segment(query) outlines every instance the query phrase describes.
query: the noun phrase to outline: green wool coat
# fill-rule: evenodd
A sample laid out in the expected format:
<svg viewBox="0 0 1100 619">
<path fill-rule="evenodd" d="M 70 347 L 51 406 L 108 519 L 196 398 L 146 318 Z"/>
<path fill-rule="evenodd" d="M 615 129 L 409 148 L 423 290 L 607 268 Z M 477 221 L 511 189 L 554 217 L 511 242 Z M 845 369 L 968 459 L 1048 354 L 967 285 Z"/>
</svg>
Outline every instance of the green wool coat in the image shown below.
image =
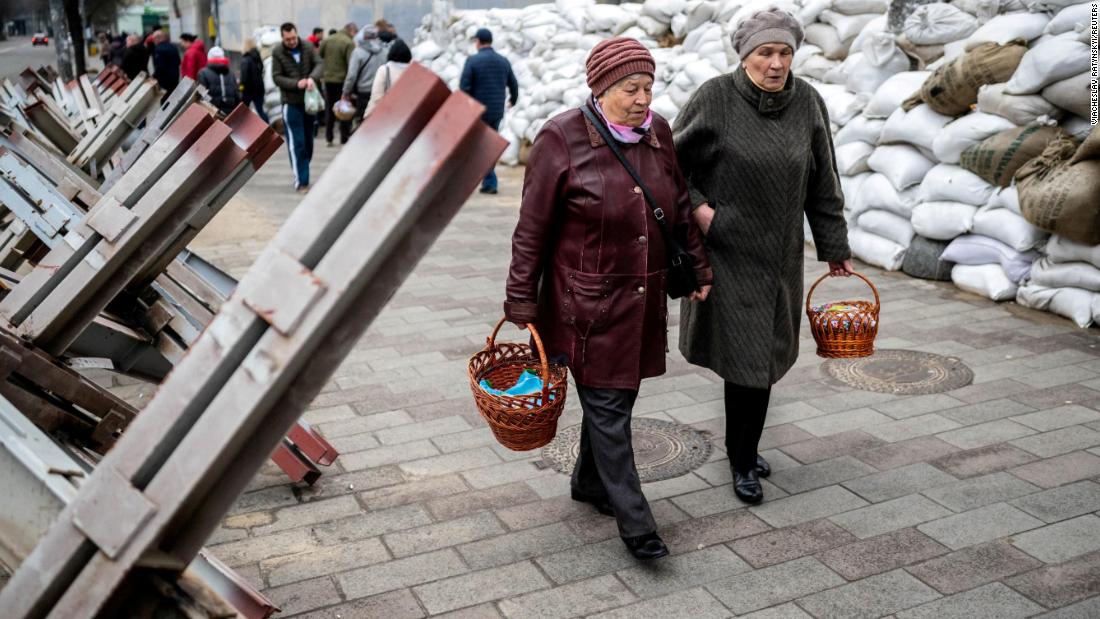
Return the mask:
<svg viewBox="0 0 1100 619">
<path fill-rule="evenodd" d="M 714 274 L 714 286 L 706 302 L 681 302 L 680 349 L 689 362 L 709 368 L 728 382 L 763 389 L 777 382 L 791 367 L 798 356 L 798 331 L 805 312 L 802 306 L 804 237 L 803 214 L 808 218 L 820 261 L 838 261 L 850 258 L 841 190 L 825 103 L 813 87 L 791 74 L 783 91 L 769 94 L 755 86 L 740 66 L 735 72 L 710 79 L 697 90 L 675 120 L 674 139 L 679 161 L 686 178 L 694 207 L 706 202 L 716 211 L 705 243 Z"/>
</svg>

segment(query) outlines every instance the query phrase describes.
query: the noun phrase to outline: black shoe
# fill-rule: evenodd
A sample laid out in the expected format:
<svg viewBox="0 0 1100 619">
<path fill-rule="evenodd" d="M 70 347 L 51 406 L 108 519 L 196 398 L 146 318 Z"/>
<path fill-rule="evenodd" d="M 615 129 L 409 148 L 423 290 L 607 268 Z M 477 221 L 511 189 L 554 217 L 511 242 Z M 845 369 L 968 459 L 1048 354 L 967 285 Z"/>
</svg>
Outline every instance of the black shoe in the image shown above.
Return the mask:
<svg viewBox="0 0 1100 619">
<path fill-rule="evenodd" d="M 758 476 L 762 478 L 766 478 L 770 476 L 772 471 L 770 465 L 763 457 L 758 454 L 756 458 L 755 470 Z"/>
<path fill-rule="evenodd" d="M 667 547 L 656 532 L 636 537 L 623 537 L 621 538 L 629 551 L 637 560 L 651 560 L 669 555 L 669 551 Z"/>
<path fill-rule="evenodd" d="M 762 486 L 759 481 L 755 468 L 746 474 L 740 474 L 734 470 L 734 490 L 737 497 L 741 500 L 747 503 L 754 504 L 759 503 L 763 498 Z"/>
<path fill-rule="evenodd" d="M 486 187 L 482 187 L 479 191 L 480 193 L 494 195 L 498 193 L 498 191 L 496 188 Z"/>
<path fill-rule="evenodd" d="M 571 498 L 575 501 L 591 504 L 602 515 L 614 517 L 615 513 L 612 507 L 606 498 L 598 498 L 587 495 L 573 489 L 571 492 Z"/>
</svg>

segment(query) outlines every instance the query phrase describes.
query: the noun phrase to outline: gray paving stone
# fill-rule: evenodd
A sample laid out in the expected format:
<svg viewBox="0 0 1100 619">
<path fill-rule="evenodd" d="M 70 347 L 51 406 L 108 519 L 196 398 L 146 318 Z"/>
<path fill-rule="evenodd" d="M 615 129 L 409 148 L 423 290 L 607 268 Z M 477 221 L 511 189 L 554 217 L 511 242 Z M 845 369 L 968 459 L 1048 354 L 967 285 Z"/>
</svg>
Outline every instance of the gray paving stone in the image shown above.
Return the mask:
<svg viewBox="0 0 1100 619">
<path fill-rule="evenodd" d="M 701 478 L 693 473 L 689 473 L 675 478 L 642 484 L 642 490 L 647 499 L 652 502 L 665 498 L 673 497 L 708 488 L 709 484 Z"/>
<path fill-rule="evenodd" d="M 325 547 L 303 553 L 260 561 L 260 571 L 265 574 L 268 586 L 274 587 L 327 575 L 359 567 L 363 567 L 387 561 L 392 557 L 377 537 L 343 545 Z"/>
<path fill-rule="evenodd" d="M 481 427 L 457 433 L 434 437 L 430 440 L 443 453 L 451 453 L 471 449 L 478 447 L 495 445 L 496 441 L 489 427 Z"/>
<path fill-rule="evenodd" d="M 497 609 L 494 603 L 487 603 L 469 607 L 441 614 L 432 615 L 433 619 L 501 619 L 503 616 Z"/>
<path fill-rule="evenodd" d="M 964 449 L 974 449 L 1008 441 L 1033 434 L 1036 432 L 1027 427 L 1007 419 L 998 420 L 965 427 L 941 433 L 936 435 L 940 439 Z"/>
<path fill-rule="evenodd" d="M 1043 612 L 1043 608 L 1001 583 L 993 583 L 983 587 L 937 600 L 897 614 L 898 619 L 1022 619 Z"/>
<path fill-rule="evenodd" d="M 730 616 L 730 612 L 710 594 L 702 588 L 694 588 L 647 600 L 591 616 L 590 619 L 637 619 L 641 617 L 670 617 L 678 615 L 695 619 L 724 619 Z"/>
<path fill-rule="evenodd" d="M 819 555 L 820 560 L 840 575 L 849 580 L 856 580 L 916 563 L 945 554 L 949 550 L 914 529 L 904 529 L 828 550 Z"/>
<path fill-rule="evenodd" d="M 449 520 L 464 515 L 484 510 L 492 510 L 532 502 L 541 498 L 525 483 L 516 483 L 491 488 L 452 495 L 431 500 L 427 503 L 427 507 L 438 520 Z"/>
<path fill-rule="evenodd" d="M 760 505 L 751 507 L 750 511 L 773 527 L 784 527 L 825 517 L 866 506 L 868 502 L 840 486 L 831 486 L 824 488 L 770 502 L 766 501 Z"/>
<path fill-rule="evenodd" d="M 816 438 L 782 446 L 781 450 L 802 463 L 810 464 L 887 445 L 884 441 L 859 430 L 853 430 L 821 438 Z"/>
<path fill-rule="evenodd" d="M 1012 543 L 1018 548 L 1047 563 L 1060 563 L 1100 549 L 1100 517 L 1092 514 L 1087 514 L 1072 519 L 1045 526 L 1016 536 Z"/>
<path fill-rule="evenodd" d="M 594 543 L 613 538 L 618 538 L 619 533 L 615 518 L 590 513 L 584 516 L 567 521 L 566 525 L 585 543 Z M 690 519 L 688 515 L 674 505 L 671 501 L 667 500 L 651 501 L 650 506 L 659 531 L 664 531 L 669 527 L 675 524 Z"/>
<path fill-rule="evenodd" d="M 334 577 L 347 598 L 352 599 L 370 596 L 466 573 L 468 569 L 453 548 L 400 559 L 376 565 L 340 573 Z"/>
<path fill-rule="evenodd" d="M 1011 418 L 1012 420 L 1042 432 L 1045 432 L 1071 426 L 1093 422 L 1100 421 L 1100 412 L 1078 405 L 1065 405 Z M 1094 392 L 1096 397 L 1100 397 L 1100 392 Z"/>
<path fill-rule="evenodd" d="M 1037 459 L 1034 455 L 1007 444 L 1000 444 L 987 447 L 957 452 L 934 459 L 929 463 L 940 469 L 959 478 L 968 478 L 1011 468 L 1032 462 Z"/>
<path fill-rule="evenodd" d="M 1034 391 L 1034 387 L 1009 379 L 1004 379 L 975 384 L 948 392 L 950 396 L 968 403 L 977 403 L 1009 397 L 1013 397 L 1018 394 Z"/>
<path fill-rule="evenodd" d="M 808 614 L 800 608 L 795 603 L 788 603 L 782 605 L 754 612 L 742 616 L 747 619 L 812 619 L 812 616 Z"/>
<path fill-rule="evenodd" d="M 432 519 L 422 506 L 413 504 L 359 515 L 319 525 L 312 527 L 314 534 L 324 545 L 334 545 L 377 536 L 386 533 L 430 524 Z"/>
<path fill-rule="evenodd" d="M 458 550 L 472 569 L 482 569 L 516 562 L 580 545 L 583 541 L 566 526 L 560 523 L 507 534 L 459 546 Z"/>
<path fill-rule="evenodd" d="M 889 417 L 869 408 L 857 408 L 857 409 L 834 413 L 824 416 L 797 422 L 796 426 L 818 437 L 828 436 L 848 431 L 866 428 L 875 425 L 894 421 Z"/>
<path fill-rule="evenodd" d="M 1025 374 L 1015 379 L 1034 388 L 1045 388 L 1087 381 L 1096 377 L 1096 373 L 1079 366 L 1066 366 Z"/>
<path fill-rule="evenodd" d="M 390 427 L 411 423 L 413 419 L 405 410 L 395 410 L 375 414 L 352 417 L 319 425 L 318 428 L 326 438 L 332 438 L 377 431 Z"/>
<path fill-rule="evenodd" d="M 765 421 L 765 428 L 788 424 L 826 415 L 826 412 L 801 401 L 797 401 L 776 406 L 770 406 Z"/>
<path fill-rule="evenodd" d="M 967 426 L 989 422 L 1033 412 L 1034 408 L 1007 398 L 1002 398 L 945 410 L 939 413 L 944 417 Z"/>
<path fill-rule="evenodd" d="M 503 534 L 505 529 L 491 512 L 480 512 L 453 520 L 444 522 L 387 534 L 382 539 L 396 558 L 437 550 Z"/>
<path fill-rule="evenodd" d="M 1041 566 L 1041 562 L 1020 551 L 1003 540 L 970 547 L 906 568 L 910 573 L 941 592 L 948 595 L 971 589 L 1016 575 Z"/>
<path fill-rule="evenodd" d="M 405 482 L 405 477 L 396 466 L 386 466 L 345 473 L 326 475 L 313 485 L 304 487 L 295 487 L 294 491 L 302 502 L 306 502 L 389 487 L 395 487 Z"/>
<path fill-rule="evenodd" d="M 438 454 L 438 450 L 430 441 L 424 440 L 405 444 L 382 446 L 351 453 L 342 453 L 338 460 L 345 470 L 352 471 L 399 463 L 420 458 L 426 458 Z"/>
<path fill-rule="evenodd" d="M 829 519 L 860 539 L 866 539 L 948 516 L 952 513 L 947 509 L 920 495 L 913 494 L 833 516 Z"/>
<path fill-rule="evenodd" d="M 618 572 L 619 578 L 635 593 L 648 597 L 664 595 L 679 590 L 693 587 L 746 571 L 752 568 L 725 546 L 715 546 L 684 554 L 673 554 L 653 564 L 629 568 Z"/>
<path fill-rule="evenodd" d="M 702 517 L 744 508 L 746 504 L 742 502 L 735 496 L 732 485 L 728 484 L 675 497 L 671 499 L 674 504 L 692 517 Z M 770 494 L 765 486 L 765 494 L 773 499 Z"/>
<path fill-rule="evenodd" d="M 923 494 L 928 497 L 956 512 L 964 512 L 993 503 L 1008 501 L 1015 498 L 1038 492 L 1039 488 L 1005 472 L 996 472 L 988 475 L 972 478 L 925 490 Z"/>
<path fill-rule="evenodd" d="M 867 433 L 888 442 L 893 443 L 914 438 L 931 435 L 959 428 L 961 424 L 934 413 L 913 417 L 868 428 Z"/>
<path fill-rule="evenodd" d="M 609 574 L 635 565 L 636 561 L 619 538 L 615 537 L 600 542 L 587 544 L 537 557 L 535 561 L 551 579 L 560 584 L 584 579 L 603 574 Z"/>
<path fill-rule="evenodd" d="M 413 591 L 430 614 L 436 614 L 486 602 L 520 595 L 548 587 L 550 583 L 531 562 L 523 562 L 452 577 L 435 582 L 414 587 Z"/>
<path fill-rule="evenodd" d="M 365 491 L 359 494 L 360 500 L 369 512 L 425 501 L 444 496 L 449 496 L 468 491 L 468 487 L 459 475 L 446 475 L 422 480 L 409 481 L 402 484 Z"/>
<path fill-rule="evenodd" d="M 404 589 L 355 600 L 317 610 L 301 615 L 296 615 L 297 619 L 333 619 L 337 617 L 384 617 L 388 619 L 419 619 L 426 616 L 425 612 L 421 609 L 419 603 L 408 589 Z"/>
<path fill-rule="evenodd" d="M 754 515 L 745 510 L 740 510 L 704 517 L 684 520 L 661 530 L 662 537 L 673 553 L 684 552 L 722 543 L 768 531 L 770 527 Z"/>
<path fill-rule="evenodd" d="M 594 508 L 588 504 L 572 500 L 571 496 L 561 496 L 504 508 L 496 511 L 497 517 L 510 529 L 514 531 L 536 527 L 594 513 Z"/>
<path fill-rule="evenodd" d="M 843 456 L 836 458 L 788 470 L 776 471 L 768 478 L 769 482 L 790 493 L 795 494 L 845 481 L 875 473 L 876 469 L 850 456 Z"/>
<path fill-rule="evenodd" d="M 346 436 L 334 437 L 328 440 L 336 450 L 342 454 L 347 453 L 359 452 L 378 447 L 380 444 L 373 433 L 361 433 Z"/>
<path fill-rule="evenodd" d="M 897 570 L 867 578 L 847 585 L 808 596 L 797 602 L 801 607 L 817 617 L 844 618 L 876 618 L 894 613 L 937 599 L 939 594 L 902 570 Z"/>
<path fill-rule="evenodd" d="M 274 513 L 275 520 L 270 524 L 253 528 L 252 532 L 254 536 L 268 535 L 280 531 L 299 527 L 307 524 L 328 522 L 361 513 L 362 509 L 353 496 L 343 496 L 330 499 L 311 502 L 282 508 Z"/>
<path fill-rule="evenodd" d="M 709 584 L 706 588 L 735 614 L 739 615 L 777 605 L 811 594 L 844 584 L 845 580 L 814 558 L 808 557 L 745 573 Z"/>
<path fill-rule="evenodd" d="M 280 587 L 269 588 L 264 591 L 264 595 L 268 598 L 286 614 L 291 615 L 338 603 L 342 600 L 331 577 L 327 576 L 311 580 L 298 582 Z"/>
<path fill-rule="evenodd" d="M 549 469 L 539 469 L 532 460 L 519 460 L 470 470 L 462 473 L 468 484 L 474 488 L 480 489 L 554 475 L 559 475 L 556 471 Z"/>
<path fill-rule="evenodd" d="M 1050 488 L 1089 478 L 1100 476 L 1100 457 L 1087 452 L 1075 452 L 1063 455 L 1013 468 L 1010 472 L 1020 478 L 1044 488 Z"/>
<path fill-rule="evenodd" d="M 1011 441 L 1013 445 L 1043 458 L 1048 458 L 1095 446 L 1100 444 L 1100 433 L 1084 426 L 1071 426 Z"/>
<path fill-rule="evenodd" d="M 570 617 L 585 616 L 625 605 L 636 601 L 637 597 L 611 574 L 542 591 L 530 593 L 513 598 L 502 600 L 499 604 L 501 610 L 506 617 L 517 619 L 565 619 Z"/>
<path fill-rule="evenodd" d="M 1094 619 L 1100 615 L 1100 595 L 1045 614 L 1037 616 L 1040 619 Z"/>
<path fill-rule="evenodd" d="M 271 558 L 302 553 L 317 549 L 320 545 L 310 531 L 303 529 L 295 529 L 261 537 L 251 537 L 216 545 L 211 545 L 210 548 L 215 556 L 230 567 L 240 566 Z"/>
<path fill-rule="evenodd" d="M 1100 484 L 1090 481 L 1081 481 L 1034 494 L 1014 500 L 1011 504 L 1036 517 L 1049 523 L 1061 521 L 1095 511 L 1100 511 Z"/>
<path fill-rule="evenodd" d="M 844 482 L 843 486 L 871 502 L 880 502 L 956 481 L 954 477 L 926 463 L 917 463 Z"/>
<path fill-rule="evenodd" d="M 813 399 L 812 403 L 814 407 L 829 413 L 848 411 L 862 407 L 876 406 L 880 404 L 897 400 L 899 396 L 868 391 L 850 390 L 832 395 Z"/>
<path fill-rule="evenodd" d="M 997 503 L 930 522 L 918 526 L 918 530 L 954 550 L 1011 535 L 1042 526 L 1042 522 L 1005 503 Z"/>
<path fill-rule="evenodd" d="M 272 510 L 297 504 L 298 500 L 289 486 L 283 485 L 244 493 L 237 500 L 227 514 L 229 516 L 253 512 Z"/>
<path fill-rule="evenodd" d="M 964 406 L 966 403 L 943 393 L 913 396 L 874 405 L 873 408 L 896 419 L 904 419 L 921 416 L 929 413 L 933 413 L 952 408 Z"/>
<path fill-rule="evenodd" d="M 754 567 L 761 568 L 789 561 L 848 543 L 857 539 L 849 533 L 827 520 L 819 520 L 776 530 L 731 542 L 729 546 Z"/>
<path fill-rule="evenodd" d="M 758 449 L 763 450 L 767 450 L 807 440 L 814 439 L 812 435 L 792 424 L 787 424 L 783 425 L 765 428 L 762 434 L 758 445 Z M 1100 391 L 1097 396 L 1100 397 Z"/>
<path fill-rule="evenodd" d="M 881 470 L 887 470 L 921 462 L 931 461 L 958 452 L 959 448 L 932 436 L 925 436 L 853 453 L 855 457 Z"/>
<path fill-rule="evenodd" d="M 1061 607 L 1100 594 L 1100 552 L 1094 552 L 1061 564 L 1048 566 L 1015 576 L 1005 581 L 1007 585 L 1035 601 L 1049 608 Z"/>
<path fill-rule="evenodd" d="M 382 444 L 395 444 L 406 443 L 417 440 L 429 439 L 440 436 L 471 430 L 470 424 L 462 416 L 451 416 L 378 430 L 375 435 Z"/>
<path fill-rule="evenodd" d="M 412 475 L 428 476 L 445 474 L 464 471 L 500 463 L 502 459 L 492 450 L 485 447 L 447 454 L 410 461 L 400 462 L 402 470 Z"/>
</svg>

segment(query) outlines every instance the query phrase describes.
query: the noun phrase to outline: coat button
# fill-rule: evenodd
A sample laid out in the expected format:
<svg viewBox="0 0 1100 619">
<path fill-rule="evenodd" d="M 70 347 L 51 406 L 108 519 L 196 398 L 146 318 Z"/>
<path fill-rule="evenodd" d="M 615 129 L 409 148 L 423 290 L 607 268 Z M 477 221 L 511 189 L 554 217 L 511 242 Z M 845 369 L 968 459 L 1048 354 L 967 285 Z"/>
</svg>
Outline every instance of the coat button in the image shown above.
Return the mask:
<svg viewBox="0 0 1100 619">
<path fill-rule="evenodd" d="M 645 293 L 645 287 L 643 286 L 639 286 L 637 290 L 638 294 L 640 295 Z"/>
<path fill-rule="evenodd" d="M 641 189 L 638 185 L 633 188 L 633 192 L 637 194 L 638 194 L 642 193 Z"/>
<path fill-rule="evenodd" d="M 639 236 L 637 240 L 638 243 L 643 245 L 647 242 L 647 238 L 644 236 Z"/>
<path fill-rule="evenodd" d="M 770 97 L 767 98 L 767 103 L 768 105 L 772 105 L 774 102 L 774 98 Z"/>
</svg>

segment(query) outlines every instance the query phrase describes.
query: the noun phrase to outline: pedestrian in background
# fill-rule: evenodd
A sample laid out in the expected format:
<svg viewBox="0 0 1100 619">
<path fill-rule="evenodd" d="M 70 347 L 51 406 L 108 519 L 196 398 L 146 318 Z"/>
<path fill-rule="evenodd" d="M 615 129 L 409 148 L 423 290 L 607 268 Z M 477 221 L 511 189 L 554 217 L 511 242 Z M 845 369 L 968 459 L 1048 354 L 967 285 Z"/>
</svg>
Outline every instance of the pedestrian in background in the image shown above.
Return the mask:
<svg viewBox="0 0 1100 619">
<path fill-rule="evenodd" d="M 387 62 L 378 69 L 373 82 L 369 103 L 364 114 L 369 115 L 373 109 L 407 68 L 412 60 L 411 50 L 403 40 L 397 38 L 390 47 L 387 57 Z"/>
<path fill-rule="evenodd" d="M 493 35 L 487 28 L 481 28 L 476 32 L 475 39 L 477 53 L 467 59 L 461 76 L 460 89 L 483 104 L 486 109 L 481 120 L 498 131 L 505 112 L 505 89 L 508 89 L 508 106 L 514 106 L 518 98 L 518 84 L 509 61 L 492 48 Z M 495 195 L 498 191 L 498 183 L 494 165 L 484 177 L 480 192 Z"/>
<path fill-rule="evenodd" d="M 325 36 L 323 28 L 315 27 L 312 32 L 307 38 L 307 39 L 315 48 L 319 48 Z"/>
<path fill-rule="evenodd" d="M 346 78 L 344 82 L 342 95 L 345 100 L 350 100 L 354 97 L 356 108 L 356 120 L 361 121 L 370 100 L 374 78 L 380 66 L 385 63 L 389 47 L 378 38 L 378 31 L 374 26 L 363 27 L 356 37 L 359 42 L 351 57 Z"/>
<path fill-rule="evenodd" d="M 262 59 L 254 39 L 246 38 L 243 45 L 244 51 L 240 63 L 240 87 L 243 104 L 254 107 L 259 117 L 266 123 L 271 122 L 264 109 L 265 88 L 263 73 L 264 69 Z"/>
<path fill-rule="evenodd" d="M 153 34 L 154 39 L 153 58 L 154 76 L 164 93 L 165 99 L 176 88 L 180 80 L 180 72 L 181 60 L 178 46 L 170 42 L 166 33 L 161 30 L 157 30 Z"/>
<path fill-rule="evenodd" d="M 208 54 L 208 63 L 199 73 L 198 82 L 205 87 L 212 103 L 224 114 L 228 115 L 241 101 L 240 93 L 237 82 L 229 68 L 229 61 L 222 47 L 213 47 Z"/>
<path fill-rule="evenodd" d="M 306 113 L 304 104 L 305 92 L 316 88 L 316 81 L 321 78 L 323 68 L 320 57 L 311 43 L 299 37 L 294 23 L 286 22 L 279 27 L 282 39 L 272 50 L 272 74 L 275 84 L 279 87 L 282 100 L 282 111 L 287 141 L 287 148 L 291 162 L 295 188 L 300 194 L 308 191 L 310 180 L 309 167 L 313 151 L 315 115 Z"/>
<path fill-rule="evenodd" d="M 325 113 L 325 131 L 326 145 L 332 147 L 334 142 L 334 125 L 338 123 L 332 109 L 334 104 L 341 99 L 350 61 L 355 48 L 354 38 L 358 30 L 354 23 L 347 23 L 342 30 L 324 39 L 320 47 L 319 54 L 323 61 L 323 70 L 322 74 L 326 106 Z M 347 143 L 351 129 L 351 120 L 339 122 L 340 144 Z"/>
<path fill-rule="evenodd" d="M 144 40 L 144 45 L 150 57 L 152 56 L 153 49 L 156 44 L 155 38 L 157 33 L 162 31 L 162 26 L 158 24 L 152 26 L 150 31 L 146 36 Z"/>
<path fill-rule="evenodd" d="M 140 36 L 136 35 L 129 35 L 126 40 L 127 45 L 123 53 L 121 68 L 128 78 L 132 80 L 136 78 L 138 74 L 148 70 L 148 66 L 149 56 Z"/>
<path fill-rule="evenodd" d="M 383 43 L 387 44 L 397 39 L 396 28 L 392 23 L 384 19 L 378 19 L 374 24 L 379 34 L 379 38 Z"/>
<path fill-rule="evenodd" d="M 186 33 L 180 36 L 181 41 L 183 41 L 185 51 L 184 52 L 180 70 L 182 76 L 197 80 L 199 71 L 206 66 L 207 60 L 207 51 L 204 42 L 195 35 Z"/>
</svg>

